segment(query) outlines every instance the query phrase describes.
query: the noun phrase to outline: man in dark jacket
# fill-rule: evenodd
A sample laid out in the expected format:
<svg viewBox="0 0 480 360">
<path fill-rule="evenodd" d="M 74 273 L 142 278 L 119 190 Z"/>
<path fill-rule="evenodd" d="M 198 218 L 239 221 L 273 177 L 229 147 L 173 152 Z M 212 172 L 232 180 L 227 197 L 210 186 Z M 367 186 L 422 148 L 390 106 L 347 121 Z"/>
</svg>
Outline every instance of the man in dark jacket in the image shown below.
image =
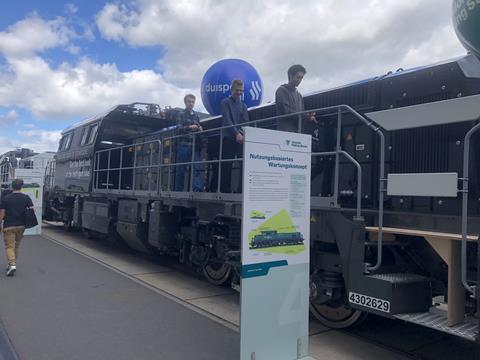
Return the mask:
<svg viewBox="0 0 480 360">
<path fill-rule="evenodd" d="M 277 90 L 275 96 L 275 103 L 277 116 L 296 113 L 304 111 L 304 104 L 302 95 L 298 92 L 297 88 L 300 84 L 306 72 L 306 68 L 299 64 L 291 66 L 288 70 L 288 83 L 280 86 Z M 311 113 L 306 115 L 299 115 L 288 117 L 283 117 L 279 119 L 277 129 L 283 131 L 298 132 L 299 126 L 304 120 L 311 123 L 316 123 L 315 113 Z"/>
<path fill-rule="evenodd" d="M 203 130 L 197 113 L 193 110 L 196 98 L 193 94 L 187 94 L 184 98 L 185 110 L 179 113 L 177 117 L 177 134 L 186 134 Z M 193 136 L 186 136 L 188 135 L 177 138 L 176 155 L 176 163 L 184 163 L 192 161 L 192 149 L 194 152 L 194 161 L 200 161 L 201 159 L 200 153 L 201 145 L 201 141 L 200 136 L 196 136 L 195 141 L 195 149 L 193 149 Z M 185 189 L 184 183 L 185 181 L 185 175 L 189 170 L 189 165 L 177 165 L 175 173 L 175 191 L 189 191 L 189 189 Z M 203 187 L 203 183 L 201 178 L 200 167 L 201 167 L 199 163 L 195 163 L 193 166 L 193 185 L 192 189 L 195 193 L 201 191 Z"/>
<path fill-rule="evenodd" d="M 298 92 L 297 88 L 301 83 L 306 72 L 305 67 L 299 64 L 291 66 L 288 70 L 288 83 L 280 86 L 277 90 L 275 95 L 276 99 L 276 112 L 277 116 L 296 113 L 305 111 L 303 99 L 302 95 Z M 312 135 L 312 152 L 321 152 L 321 147 L 320 138 L 321 129 L 316 118 L 316 114 L 313 112 L 278 118 L 276 129 L 291 132 L 299 132 L 300 126 L 300 132 Z M 329 166 L 325 169 L 319 157 L 312 157 L 312 185 L 319 175 L 324 171 L 323 193 L 329 192 L 332 173 L 333 169 Z"/>
<path fill-rule="evenodd" d="M 16 263 L 19 253 L 19 247 L 25 228 L 25 210 L 28 208 L 33 208 L 33 203 L 29 196 L 21 192 L 23 184 L 23 180 L 19 179 L 15 179 L 12 183 L 13 192 L 5 196 L 2 196 L 0 203 L 0 225 L 3 219 L 3 234 L 5 245 L 5 249 L 8 262 L 8 266 L 6 272 L 6 276 L 13 276 L 16 270 Z"/>
<path fill-rule="evenodd" d="M 221 103 L 222 123 L 222 127 L 228 127 L 223 130 L 223 144 L 222 159 L 231 159 L 237 157 L 242 157 L 243 153 L 244 134 L 242 129 L 239 125 L 249 121 L 249 117 L 246 105 L 242 102 L 242 97 L 244 90 L 244 85 L 242 80 L 234 79 L 231 85 L 231 96 L 224 99 Z M 232 166 L 233 161 L 222 162 L 221 181 L 221 191 L 227 193 L 232 192 L 231 180 Z M 240 176 L 236 177 L 237 183 L 233 192 L 241 192 L 241 184 L 242 166 L 240 166 Z"/>
</svg>

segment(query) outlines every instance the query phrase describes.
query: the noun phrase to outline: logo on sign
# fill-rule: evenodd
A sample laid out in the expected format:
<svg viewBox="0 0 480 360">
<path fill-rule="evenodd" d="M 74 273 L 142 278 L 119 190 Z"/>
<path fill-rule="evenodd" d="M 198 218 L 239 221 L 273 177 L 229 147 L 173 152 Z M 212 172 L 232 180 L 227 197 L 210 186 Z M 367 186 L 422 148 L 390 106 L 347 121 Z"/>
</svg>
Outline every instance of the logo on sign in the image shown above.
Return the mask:
<svg viewBox="0 0 480 360">
<path fill-rule="evenodd" d="M 302 141 L 297 141 L 285 140 L 286 145 L 289 146 L 300 148 L 306 148 L 308 147 L 301 142 Z"/>
<path fill-rule="evenodd" d="M 224 94 L 225 93 L 229 92 L 230 88 L 230 85 L 228 84 L 214 84 L 208 83 L 205 87 L 205 91 L 209 93 L 212 92 L 220 92 Z"/>
<path fill-rule="evenodd" d="M 221 101 L 230 95 L 230 85 L 234 79 L 239 79 L 243 81 L 245 85 L 244 92 L 242 96 L 242 100 L 247 107 L 257 106 L 261 104 L 263 92 L 261 79 L 255 68 L 250 64 L 240 59 L 225 59 L 217 62 L 208 69 L 202 79 L 201 86 L 201 95 L 203 103 L 207 111 L 213 115 L 221 115 Z"/>
<path fill-rule="evenodd" d="M 260 99 L 262 90 L 260 85 L 258 81 L 252 81 L 251 83 L 250 94 L 253 101 L 256 101 Z"/>
</svg>

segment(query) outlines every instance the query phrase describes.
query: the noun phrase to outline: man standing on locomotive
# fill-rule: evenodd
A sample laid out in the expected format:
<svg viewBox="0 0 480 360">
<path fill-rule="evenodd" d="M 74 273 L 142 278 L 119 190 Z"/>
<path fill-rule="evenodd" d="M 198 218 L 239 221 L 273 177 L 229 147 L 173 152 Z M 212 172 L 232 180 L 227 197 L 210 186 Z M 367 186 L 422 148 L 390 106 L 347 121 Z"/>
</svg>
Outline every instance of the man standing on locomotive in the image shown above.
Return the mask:
<svg viewBox="0 0 480 360">
<path fill-rule="evenodd" d="M 3 235 L 5 244 L 5 248 L 8 264 L 6 271 L 6 276 L 13 276 L 16 271 L 16 262 L 18 259 L 20 242 L 23 237 L 23 235 L 25 228 L 25 213 L 27 208 L 33 208 L 33 202 L 29 196 L 21 192 L 23 184 L 23 180 L 19 179 L 15 179 L 12 183 L 13 192 L 7 195 L 3 196 L 0 202 L 0 229 L 2 220 L 3 220 Z"/>
<path fill-rule="evenodd" d="M 243 81 L 239 79 L 234 79 L 231 84 L 231 96 L 224 99 L 221 103 L 222 127 L 229 127 L 224 129 L 222 135 L 223 144 L 222 159 L 231 159 L 237 157 L 242 157 L 243 153 L 244 134 L 242 129 L 239 125 L 249 121 L 249 117 L 246 105 L 242 102 L 242 97 L 244 90 L 244 86 Z M 227 193 L 232 192 L 241 192 L 241 179 L 236 189 L 231 189 L 231 175 L 233 162 L 229 161 L 222 163 L 221 180 L 221 191 Z M 242 166 L 240 166 L 240 176 L 236 177 L 237 180 L 242 178 Z"/>
<path fill-rule="evenodd" d="M 290 67 L 287 72 L 288 78 L 288 83 L 280 86 L 276 91 L 275 98 L 276 112 L 277 116 L 297 113 L 305 111 L 303 98 L 297 89 L 306 73 L 304 65 L 296 64 Z M 282 117 L 277 120 L 277 129 L 282 131 L 295 132 L 299 132 L 299 125 L 302 133 L 308 134 L 312 135 L 312 152 L 320 152 L 321 148 L 319 138 L 320 129 L 315 112 L 304 114 L 299 114 L 295 116 Z M 322 163 L 317 156 L 312 159 L 312 170 L 311 175 L 313 188 L 314 179 L 325 170 L 323 188 L 321 192 L 328 193 L 330 187 L 331 167 L 324 168 Z"/>
<path fill-rule="evenodd" d="M 304 111 L 304 104 L 302 95 L 298 92 L 297 88 L 301 83 L 306 72 L 305 67 L 299 64 L 291 66 L 288 70 L 288 83 L 280 86 L 276 91 L 275 98 L 276 112 L 277 116 L 296 113 Z M 308 114 L 289 117 L 283 117 L 278 120 L 277 129 L 282 131 L 295 132 L 299 132 L 299 125 L 304 120 L 311 123 L 317 123 L 314 112 Z"/>
<path fill-rule="evenodd" d="M 193 94 L 187 94 L 184 98 L 185 110 L 181 112 L 177 115 L 177 135 L 195 132 L 203 131 L 198 114 L 193 110 L 196 98 Z M 201 161 L 201 140 L 199 135 L 195 136 L 195 148 L 193 148 L 193 136 L 182 136 L 177 138 L 176 155 L 176 163 L 184 163 L 192 161 L 192 150 L 194 153 L 194 161 Z M 189 169 L 189 165 L 177 165 L 175 173 L 175 191 L 186 191 L 184 181 L 185 183 L 185 175 Z M 203 185 L 200 170 L 201 166 L 198 162 L 193 165 L 193 191 L 196 192 L 202 191 Z"/>
</svg>

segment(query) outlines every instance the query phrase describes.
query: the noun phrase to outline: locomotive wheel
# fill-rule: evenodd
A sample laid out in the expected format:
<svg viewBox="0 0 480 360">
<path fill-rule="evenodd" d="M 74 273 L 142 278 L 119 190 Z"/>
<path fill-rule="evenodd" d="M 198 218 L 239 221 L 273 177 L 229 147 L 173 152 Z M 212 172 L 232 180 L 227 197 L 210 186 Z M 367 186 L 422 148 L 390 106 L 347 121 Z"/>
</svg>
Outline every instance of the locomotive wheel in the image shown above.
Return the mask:
<svg viewBox="0 0 480 360">
<path fill-rule="evenodd" d="M 365 320 L 368 314 L 359 310 L 353 309 L 348 307 L 344 305 L 339 305 L 338 307 L 334 307 L 324 304 L 316 304 L 310 303 L 310 310 L 314 317 L 318 320 L 324 325 L 329 327 L 338 329 L 351 327 L 355 326 L 359 324 Z"/>
<path fill-rule="evenodd" d="M 209 282 L 214 285 L 221 285 L 225 284 L 230 277 L 232 269 L 231 265 L 224 263 L 208 263 L 203 269 L 203 273 L 207 280 Z"/>
</svg>

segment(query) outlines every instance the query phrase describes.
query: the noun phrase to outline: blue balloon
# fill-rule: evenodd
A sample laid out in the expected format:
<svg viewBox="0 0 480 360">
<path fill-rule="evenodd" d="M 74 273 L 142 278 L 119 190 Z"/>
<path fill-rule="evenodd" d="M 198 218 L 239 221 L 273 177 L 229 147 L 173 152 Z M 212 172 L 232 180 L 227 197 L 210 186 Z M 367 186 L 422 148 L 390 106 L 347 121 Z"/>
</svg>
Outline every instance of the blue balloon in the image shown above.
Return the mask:
<svg viewBox="0 0 480 360">
<path fill-rule="evenodd" d="M 231 95 L 230 87 L 232 80 L 237 79 L 243 80 L 244 84 L 244 93 L 243 100 L 248 107 L 257 106 L 261 104 L 263 92 L 263 85 L 260 76 L 253 66 L 245 61 L 238 59 L 225 59 L 215 63 L 208 69 L 203 77 L 201 84 L 201 95 L 204 106 L 211 115 L 221 115 L 221 101 L 225 98 Z"/>
</svg>

